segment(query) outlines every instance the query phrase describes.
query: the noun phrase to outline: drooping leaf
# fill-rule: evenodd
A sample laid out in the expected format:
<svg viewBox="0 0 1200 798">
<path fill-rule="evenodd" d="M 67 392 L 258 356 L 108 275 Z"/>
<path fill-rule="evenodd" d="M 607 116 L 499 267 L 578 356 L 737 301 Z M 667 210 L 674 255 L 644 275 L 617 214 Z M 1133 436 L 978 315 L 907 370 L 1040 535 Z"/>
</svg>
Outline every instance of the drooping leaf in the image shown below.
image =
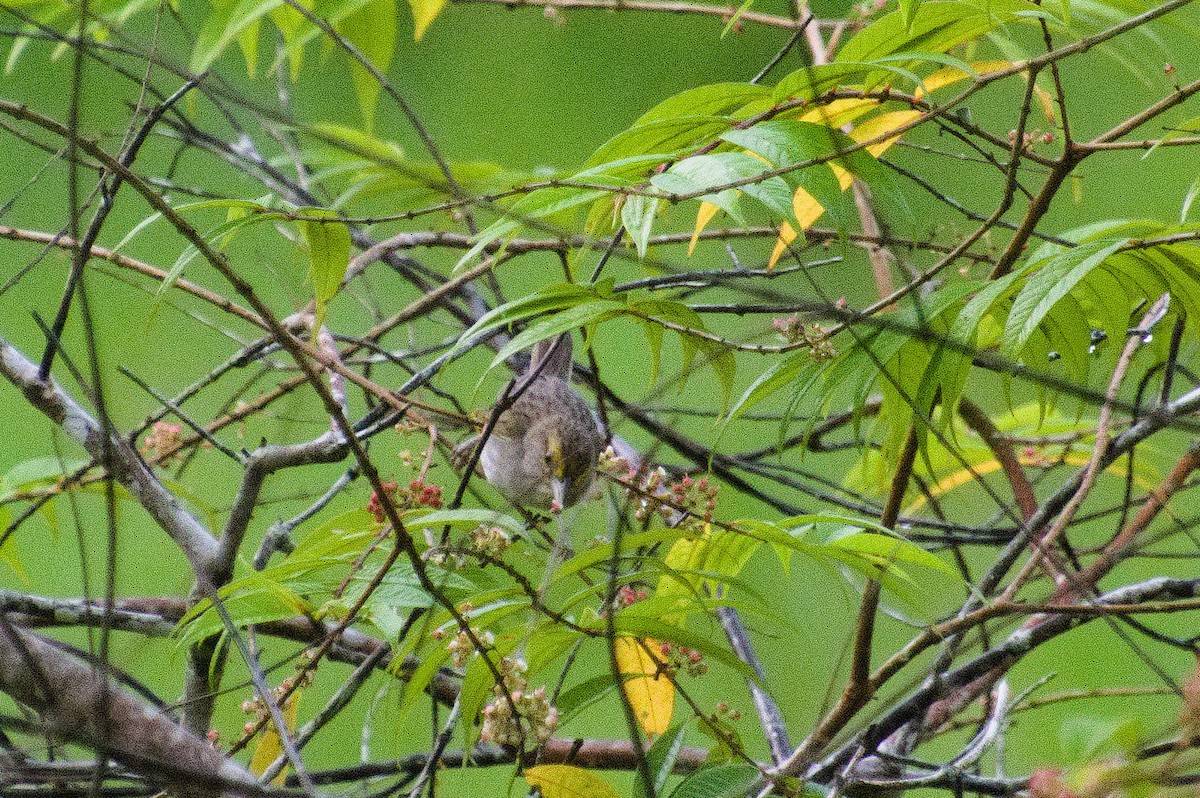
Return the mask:
<svg viewBox="0 0 1200 798">
<path fill-rule="evenodd" d="M 654 221 L 660 202 L 658 198 L 635 194 L 631 194 L 625 198 L 622 208 L 622 222 L 630 238 L 634 243 L 639 257 L 645 258 L 649 239 Z"/>
<path fill-rule="evenodd" d="M 596 773 L 586 769 L 569 765 L 538 765 L 524 770 L 524 776 L 529 785 L 539 790 L 544 798 L 621 798 L 620 794 Z"/>
<path fill-rule="evenodd" d="M 336 26 L 336 30 L 361 53 L 372 66 L 381 73 L 386 73 L 394 54 L 397 37 L 396 0 L 370 0 L 366 4 L 344 17 Z M 351 58 L 350 71 L 366 131 L 374 128 L 375 112 L 381 88 L 380 82 L 356 59 Z"/>
<path fill-rule="evenodd" d="M 710 117 L 741 116 L 736 112 L 750 105 L 768 102 L 771 92 L 763 86 L 746 83 L 715 83 L 686 90 L 663 101 L 652 108 L 635 121 L 633 127 L 638 127 L 653 122 L 679 117 Z"/>
<path fill-rule="evenodd" d="M 349 264 L 351 242 L 347 224 L 339 219 L 336 212 L 318 208 L 302 208 L 297 211 L 302 217 L 297 223 L 306 241 L 309 251 L 309 278 L 313 286 L 315 309 L 314 330 L 318 330 L 323 324 L 328 302 L 339 290 Z"/>
<path fill-rule="evenodd" d="M 743 763 L 717 764 L 700 770 L 687 777 L 670 795 L 669 798 L 742 798 L 762 776 L 758 769 Z"/>
<path fill-rule="evenodd" d="M 219 2 L 214 4 L 212 11 L 197 35 L 189 66 L 190 71 L 197 74 L 204 72 L 223 52 L 233 42 L 248 28 L 252 26 L 281 4 L 283 0 L 236 0 L 236 2 Z"/>
<path fill-rule="evenodd" d="M 613 640 L 614 652 L 620 674 L 625 677 L 622 688 L 638 722 L 644 733 L 651 736 L 660 735 L 669 727 L 673 712 L 675 697 L 675 688 L 663 668 L 665 660 L 657 650 L 662 644 L 650 638 L 640 639 L 621 637 Z"/>
<path fill-rule="evenodd" d="M 447 0 L 409 0 L 409 4 L 412 11 L 414 22 L 414 41 L 420 41 L 429 27 L 445 7 Z"/>
<path fill-rule="evenodd" d="M 688 723 L 679 723 L 669 729 L 656 739 L 646 754 L 647 763 L 653 778 L 654 795 L 662 795 L 685 739 Z M 648 794 L 642 779 L 633 779 L 633 798 L 647 798 Z"/>
<path fill-rule="evenodd" d="M 267 769 L 284 751 L 280 732 L 275 725 L 273 720 L 268 720 L 255 746 L 249 765 L 250 772 L 257 776 L 262 775 Z M 298 709 L 303 690 L 297 688 L 279 708 L 286 727 L 285 732 L 289 737 L 295 734 L 297 725 Z M 271 786 L 282 787 L 286 780 L 288 768 L 286 765 L 270 782 Z"/>
</svg>

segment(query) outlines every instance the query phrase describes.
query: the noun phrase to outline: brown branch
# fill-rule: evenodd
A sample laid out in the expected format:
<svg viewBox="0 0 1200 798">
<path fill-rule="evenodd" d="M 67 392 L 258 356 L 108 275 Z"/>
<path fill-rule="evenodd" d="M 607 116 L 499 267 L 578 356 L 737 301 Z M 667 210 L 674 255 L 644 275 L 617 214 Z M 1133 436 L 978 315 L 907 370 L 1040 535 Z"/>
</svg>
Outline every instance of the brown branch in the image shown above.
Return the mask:
<svg viewBox="0 0 1200 798">
<path fill-rule="evenodd" d="M 1194 443 L 1176 463 L 1164 481 L 1151 492 L 1147 501 L 1125 527 L 1106 544 L 1099 557 L 1072 578 L 1059 586 L 1051 599 L 1051 603 L 1065 602 L 1082 595 L 1086 589 L 1091 589 L 1129 553 L 1136 537 L 1147 529 L 1149 525 L 1166 506 L 1167 502 L 1184 486 L 1188 477 L 1200 467 L 1200 444 Z"/>
<path fill-rule="evenodd" d="M 999 463 L 1008 481 L 1023 520 L 1027 522 L 1037 510 L 1037 502 L 1034 490 L 1013 450 L 1011 442 L 1005 438 L 984 411 L 968 399 L 962 398 L 959 403 L 958 411 L 966 423 L 989 447 Z"/>
<path fill-rule="evenodd" d="M 0 614 L 0 690 L 39 713 L 48 733 L 100 751 L 158 784 L 166 785 L 175 793 L 188 798 L 206 798 L 260 793 L 261 789 L 250 774 L 235 762 L 225 759 L 216 749 L 111 681 L 102 672 L 31 633 L 21 630 Z"/>
</svg>

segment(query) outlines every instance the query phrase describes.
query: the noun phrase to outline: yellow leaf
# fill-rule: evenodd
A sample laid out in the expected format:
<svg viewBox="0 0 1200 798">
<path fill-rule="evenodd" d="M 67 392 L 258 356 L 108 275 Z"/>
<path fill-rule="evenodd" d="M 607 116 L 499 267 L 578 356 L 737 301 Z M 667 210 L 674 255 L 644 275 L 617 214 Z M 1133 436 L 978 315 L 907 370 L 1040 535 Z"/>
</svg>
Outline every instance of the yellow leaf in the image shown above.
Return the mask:
<svg viewBox="0 0 1200 798">
<path fill-rule="evenodd" d="M 928 496 L 941 497 L 959 487 L 973 482 L 977 476 L 982 477 L 988 474 L 1000 471 L 1002 467 L 998 460 L 993 458 L 972 465 L 971 469 L 958 470 L 940 479 L 928 489 Z M 1083 451 L 1055 455 L 1054 460 L 1068 465 L 1082 467 L 1090 461 L 1090 454 Z M 1043 467 L 1048 463 L 1044 454 L 1027 455 L 1022 453 L 1017 458 L 1020 465 L 1033 468 Z M 1135 484 L 1151 490 L 1156 483 L 1152 476 L 1134 474 Z M 905 512 L 913 512 L 925 505 L 927 495 L 920 495 L 912 502 Z M 1107 473 L 1122 477 L 1126 476 L 1125 465 L 1114 464 L 1105 469 Z"/>
<path fill-rule="evenodd" d="M 945 67 L 934 72 L 923 80 L 924 88 L 918 87 L 914 92 L 914 97 L 921 99 L 926 93 L 930 93 L 946 86 L 970 78 L 969 74 L 955 67 Z M 1011 61 L 1001 59 L 974 62 L 969 65 L 977 74 L 982 75 L 1008 68 L 1013 65 Z"/>
<path fill-rule="evenodd" d="M 802 187 L 797 187 L 793 197 L 793 212 L 803 231 L 811 227 L 824 212 L 824 207 L 808 192 Z"/>
<path fill-rule="evenodd" d="M 839 128 L 871 110 L 879 104 L 879 100 L 869 99 L 838 99 L 826 104 L 815 107 L 799 117 L 799 121 Z"/>
<path fill-rule="evenodd" d="M 913 120 L 922 116 L 921 112 L 913 110 L 905 110 L 880 114 L 869 119 L 856 126 L 849 135 L 855 142 L 863 142 L 878 138 L 902 127 Z M 865 148 L 873 157 L 877 157 L 900 139 L 902 134 L 885 139 Z"/>
<path fill-rule="evenodd" d="M 695 227 L 687 252 L 687 256 L 691 257 L 700 235 L 703 230 L 720 209 L 715 205 L 706 201 L 702 201 L 699 208 Z"/>
<path fill-rule="evenodd" d="M 420 41 L 430 25 L 445 7 L 447 0 L 409 0 L 414 20 L 414 41 Z"/>
<path fill-rule="evenodd" d="M 282 740 L 273 722 L 268 721 L 255 747 L 249 766 L 251 773 L 261 775 L 283 753 Z M 289 736 L 295 733 L 299 700 L 301 691 L 297 689 L 280 708 Z M 283 787 L 287 772 L 287 766 L 270 782 L 272 786 Z"/>
<path fill-rule="evenodd" d="M 767 264 L 767 270 L 771 271 L 786 250 L 788 246 L 797 236 L 795 229 L 788 223 L 784 222 L 781 226 L 776 243 Z"/>
<path fill-rule="evenodd" d="M 675 696 L 674 684 L 660 671 L 660 665 L 663 661 L 657 653 L 662 644 L 652 639 L 617 638 L 613 644 L 620 674 L 627 677 L 621 686 L 643 731 L 649 735 L 661 735 L 669 726 L 673 711 Z"/>
<path fill-rule="evenodd" d="M 852 184 L 854 177 L 850 172 L 838 164 L 831 162 L 828 165 L 838 179 L 840 190 L 845 191 Z"/>
<path fill-rule="evenodd" d="M 1055 103 L 1053 96 L 1046 90 L 1034 83 L 1033 91 L 1039 102 L 1040 107 L 1045 118 L 1051 125 L 1056 124 Z"/>
<path fill-rule="evenodd" d="M 540 790 L 544 798 L 621 798 L 620 794 L 605 781 L 589 770 L 569 765 L 540 765 L 528 768 L 523 773 L 530 786 Z"/>
</svg>

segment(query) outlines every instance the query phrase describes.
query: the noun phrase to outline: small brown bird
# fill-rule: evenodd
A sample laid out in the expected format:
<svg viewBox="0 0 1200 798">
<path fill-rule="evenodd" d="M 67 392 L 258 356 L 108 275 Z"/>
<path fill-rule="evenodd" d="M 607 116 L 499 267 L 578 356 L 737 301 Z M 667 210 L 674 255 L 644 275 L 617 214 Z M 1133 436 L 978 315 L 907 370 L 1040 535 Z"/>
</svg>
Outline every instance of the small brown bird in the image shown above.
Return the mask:
<svg viewBox="0 0 1200 798">
<path fill-rule="evenodd" d="M 520 506 L 557 512 L 580 501 L 587 493 L 592 483 L 598 458 L 604 445 L 603 438 L 588 404 L 569 383 L 572 363 L 572 339 L 568 332 L 552 340 L 540 342 L 533 349 L 530 366 L 525 376 L 537 375 L 511 406 L 501 414 L 485 444 L 479 460 L 484 477 L 507 499 Z M 475 436 L 456 447 L 455 460 L 465 461 L 480 438 Z"/>
</svg>

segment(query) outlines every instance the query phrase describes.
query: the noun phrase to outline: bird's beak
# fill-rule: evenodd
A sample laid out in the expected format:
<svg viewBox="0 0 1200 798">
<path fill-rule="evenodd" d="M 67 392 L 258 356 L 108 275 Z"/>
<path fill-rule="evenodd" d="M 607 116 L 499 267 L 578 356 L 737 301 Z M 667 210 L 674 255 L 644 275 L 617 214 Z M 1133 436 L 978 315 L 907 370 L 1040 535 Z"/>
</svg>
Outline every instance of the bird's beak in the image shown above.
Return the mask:
<svg viewBox="0 0 1200 798">
<path fill-rule="evenodd" d="M 552 512 L 560 512 L 566 506 L 566 498 L 569 492 L 571 485 L 571 478 L 566 476 L 561 477 L 555 477 L 551 479 L 552 500 L 551 509 Z"/>
</svg>

